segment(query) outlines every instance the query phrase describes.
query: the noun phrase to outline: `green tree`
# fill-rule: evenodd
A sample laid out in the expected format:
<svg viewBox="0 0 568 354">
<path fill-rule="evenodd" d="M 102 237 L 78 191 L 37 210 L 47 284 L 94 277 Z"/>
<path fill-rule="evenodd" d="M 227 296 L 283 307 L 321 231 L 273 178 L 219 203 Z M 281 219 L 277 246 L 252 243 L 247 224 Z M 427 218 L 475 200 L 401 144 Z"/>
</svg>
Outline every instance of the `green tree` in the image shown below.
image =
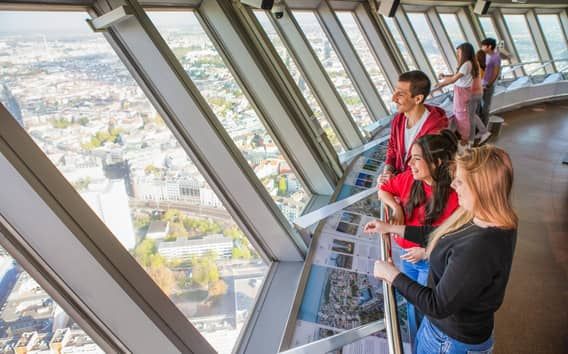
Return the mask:
<svg viewBox="0 0 568 354">
<path fill-rule="evenodd" d="M 153 264 L 148 267 L 144 267 L 146 271 L 163 292 L 169 296 L 174 292 L 176 284 L 176 279 L 174 273 L 164 265 L 155 265 Z"/>
<path fill-rule="evenodd" d="M 156 176 L 160 175 L 160 169 L 155 166 L 156 165 L 151 164 L 146 166 L 145 165 L 144 172 L 147 176 L 148 175 L 152 174 Z"/>
<path fill-rule="evenodd" d="M 213 252 L 211 252 L 206 255 L 201 257 L 194 257 L 191 262 L 192 266 L 192 281 L 201 286 L 205 286 L 210 283 L 219 280 L 219 273 L 218 268 L 216 264 L 216 254 Z"/>
<path fill-rule="evenodd" d="M 64 118 L 57 118 L 52 120 L 51 119 L 51 123 L 54 128 L 61 129 L 65 129 L 72 125 L 71 121 L 68 120 Z"/>
<path fill-rule="evenodd" d="M 239 247 L 233 247 L 232 250 L 232 258 L 235 259 L 241 259 L 248 260 L 252 258 L 252 254 L 249 248 L 247 247 L 241 246 Z"/>
<path fill-rule="evenodd" d="M 141 214 L 143 215 L 138 215 L 134 217 L 134 227 L 138 230 L 143 229 L 148 227 L 151 221 L 150 216 L 145 214 Z"/>
<path fill-rule="evenodd" d="M 287 195 L 288 187 L 287 177 L 283 175 L 279 177 L 278 186 L 278 195 L 282 196 L 286 196 Z"/>
<path fill-rule="evenodd" d="M 82 117 L 77 119 L 77 123 L 82 126 L 86 126 L 89 122 L 89 119 L 86 117 Z"/>
<path fill-rule="evenodd" d="M 170 229 L 167 236 L 167 240 L 171 240 L 176 239 L 180 237 L 187 237 L 188 233 L 182 222 L 176 221 L 174 222 L 170 222 Z"/>
<path fill-rule="evenodd" d="M 91 182 L 91 181 L 90 177 L 86 177 L 78 180 L 74 183 L 73 184 L 74 188 L 79 191 L 82 191 L 86 190 Z"/>
<path fill-rule="evenodd" d="M 224 280 L 220 279 L 219 280 L 212 282 L 209 286 L 208 293 L 210 297 L 221 296 L 226 294 L 228 290 L 228 286 Z"/>
<path fill-rule="evenodd" d="M 155 241 L 150 239 L 146 239 L 139 243 L 136 247 L 134 251 L 134 256 L 141 265 L 145 267 L 149 266 L 152 262 L 152 256 L 156 254 L 157 250 Z"/>
<path fill-rule="evenodd" d="M 181 211 L 177 209 L 168 209 L 162 216 L 162 220 L 168 222 L 172 223 L 175 222 L 183 222 L 183 215 Z"/>
</svg>

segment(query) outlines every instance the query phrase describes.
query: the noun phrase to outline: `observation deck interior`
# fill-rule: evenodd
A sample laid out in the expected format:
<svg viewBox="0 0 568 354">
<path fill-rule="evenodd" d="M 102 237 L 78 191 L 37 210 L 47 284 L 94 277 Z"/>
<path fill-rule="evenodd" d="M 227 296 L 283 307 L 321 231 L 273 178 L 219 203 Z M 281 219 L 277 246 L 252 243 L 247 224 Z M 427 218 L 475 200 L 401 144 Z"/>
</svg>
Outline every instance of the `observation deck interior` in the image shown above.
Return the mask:
<svg viewBox="0 0 568 354">
<path fill-rule="evenodd" d="M 438 74 L 452 72 L 457 66 L 456 46 L 467 40 L 477 49 L 484 37 L 496 37 L 504 65 L 495 85 L 491 115 L 504 123 L 489 142 L 504 148 L 512 157 L 515 173 L 513 201 L 520 220 L 516 250 L 505 300 L 495 317 L 495 354 L 568 353 L 568 3 L 564 0 L 400 0 L 275 0 L 172 0 L 0 0 L 0 352 L 35 353 L 199 353 L 269 354 L 332 353 L 377 353 L 410 354 L 404 299 L 389 285 L 371 277 L 374 260 L 388 257 L 384 240 L 366 237 L 365 255 L 358 243 L 364 223 L 384 210 L 374 192 L 396 106 L 390 101 L 400 73 L 421 69 L 435 84 Z M 428 102 L 453 115 L 452 89 L 434 92 Z M 299 315 L 305 300 L 312 308 Z M 308 284 L 317 265 L 315 284 Z"/>
</svg>

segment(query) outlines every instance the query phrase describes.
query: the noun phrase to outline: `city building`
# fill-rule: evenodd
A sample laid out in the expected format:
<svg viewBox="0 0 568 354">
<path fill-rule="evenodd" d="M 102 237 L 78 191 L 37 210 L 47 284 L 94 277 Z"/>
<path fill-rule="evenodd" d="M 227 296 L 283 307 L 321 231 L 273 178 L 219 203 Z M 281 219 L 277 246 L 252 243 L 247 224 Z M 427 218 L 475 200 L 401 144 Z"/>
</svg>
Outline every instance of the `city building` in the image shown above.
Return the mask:
<svg viewBox="0 0 568 354">
<path fill-rule="evenodd" d="M 130 250 L 134 248 L 135 244 L 135 236 L 130 213 L 129 202 L 124 180 L 109 180 L 100 184 L 90 184 L 87 190 L 81 193 L 84 200 L 90 205 L 93 210 L 105 223 L 125 248 Z"/>
<path fill-rule="evenodd" d="M 193 256 L 202 256 L 214 251 L 219 259 L 226 258 L 230 258 L 232 254 L 233 243 L 232 239 L 220 234 L 214 234 L 205 236 L 193 238 L 178 238 L 172 241 L 161 241 L 158 245 L 158 253 L 169 260 L 179 259 L 184 260 L 189 259 Z"/>
<path fill-rule="evenodd" d="M 145 238 L 155 240 L 164 239 L 167 235 L 170 229 L 169 227 L 169 223 L 170 222 L 153 220 L 150 224 L 146 233 L 146 234 Z"/>
</svg>

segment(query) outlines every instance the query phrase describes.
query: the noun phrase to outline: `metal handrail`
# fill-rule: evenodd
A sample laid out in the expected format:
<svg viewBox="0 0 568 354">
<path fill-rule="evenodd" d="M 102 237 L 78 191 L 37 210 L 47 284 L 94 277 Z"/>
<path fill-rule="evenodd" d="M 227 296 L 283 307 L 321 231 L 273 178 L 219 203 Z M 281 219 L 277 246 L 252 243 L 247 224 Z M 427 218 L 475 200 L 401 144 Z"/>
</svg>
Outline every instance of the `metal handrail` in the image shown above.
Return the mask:
<svg viewBox="0 0 568 354">
<path fill-rule="evenodd" d="M 525 76 L 532 76 L 535 72 L 539 71 L 548 65 L 551 65 L 552 63 L 568 61 L 568 58 L 562 58 L 558 59 L 553 59 L 545 61 L 534 61 L 517 63 L 504 65 L 503 64 L 502 69 L 507 69 L 500 72 L 501 81 L 506 74 L 512 73 L 517 78 L 515 71 L 516 70 L 526 65 L 535 64 L 542 64 L 537 68 L 536 68 Z M 555 70 L 558 72 L 561 70 Z"/>
<path fill-rule="evenodd" d="M 343 347 L 385 329 L 385 324 L 384 320 L 379 320 L 348 330 L 339 333 L 329 337 L 323 338 L 313 342 L 278 353 L 281 354 L 298 354 L 321 353 L 326 353 Z"/>
<path fill-rule="evenodd" d="M 383 296 L 385 297 L 384 308 L 384 312 L 386 323 L 387 339 L 389 347 L 389 353 L 399 354 L 403 354 L 402 341 L 398 319 L 398 315 L 396 299 L 394 288 L 393 286 L 385 281 L 383 281 Z M 379 240 L 381 247 L 381 261 L 388 261 L 392 257 L 390 239 L 388 241 L 380 234 Z M 387 220 L 388 216 L 388 211 L 382 202 L 381 203 L 380 220 Z"/>
<path fill-rule="evenodd" d="M 554 62 L 554 60 L 548 60 L 541 63 L 541 64 L 531 71 L 527 73 L 527 76 L 531 77 L 532 75 L 548 66 L 553 64 Z"/>
</svg>

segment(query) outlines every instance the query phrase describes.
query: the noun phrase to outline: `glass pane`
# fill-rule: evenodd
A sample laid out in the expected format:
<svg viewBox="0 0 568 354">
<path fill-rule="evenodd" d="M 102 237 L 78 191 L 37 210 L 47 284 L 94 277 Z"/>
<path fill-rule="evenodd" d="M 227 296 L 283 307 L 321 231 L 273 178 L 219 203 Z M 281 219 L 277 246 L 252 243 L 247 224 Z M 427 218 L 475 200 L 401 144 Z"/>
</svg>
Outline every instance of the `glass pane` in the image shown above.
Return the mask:
<svg viewBox="0 0 568 354">
<path fill-rule="evenodd" d="M 492 20 L 490 17 L 479 17 L 479 20 L 483 31 L 486 37 L 494 38 L 494 39 L 498 40 L 499 38 Z"/>
<path fill-rule="evenodd" d="M 568 50 L 566 38 L 563 31 L 559 16 L 555 14 L 548 14 L 546 15 L 537 15 L 541 28 L 546 31 L 544 36 L 551 54 L 554 59 L 568 59 Z M 557 68 L 563 67 L 567 65 L 568 61 L 556 62 Z"/>
<path fill-rule="evenodd" d="M 253 11 L 256 17 L 282 60 L 285 64 L 297 85 L 308 103 L 319 123 L 325 132 L 327 136 L 337 153 L 342 153 L 344 150 L 335 132 L 324 115 L 320 106 L 293 59 L 273 25 L 266 12 L 264 11 Z"/>
<path fill-rule="evenodd" d="M 466 41 L 465 37 L 457 17 L 455 14 L 440 14 L 440 18 L 443 25 L 453 45 L 454 49 Z"/>
<path fill-rule="evenodd" d="M 338 11 L 336 14 L 348 37 L 356 51 L 373 83 L 377 89 L 383 101 L 389 112 L 393 112 L 392 101 L 392 91 L 383 73 L 383 69 L 382 69 L 372 53 L 366 40 L 363 35 L 359 26 L 352 12 L 342 11 Z"/>
<path fill-rule="evenodd" d="M 372 123 L 371 118 L 346 71 L 338 57 L 329 40 L 313 12 L 297 11 L 293 11 L 293 15 L 326 71 L 346 105 L 362 133 L 365 134 L 363 128 Z"/>
<path fill-rule="evenodd" d="M 267 269 L 264 263 L 180 145 L 102 35 L 92 32 L 85 23 L 86 13 L 67 13 L 0 12 L 0 85 L 6 93 L 0 99 L 7 106 L 17 107 L 25 128 L 35 141 L 126 248 L 187 317 L 220 352 L 230 353 L 251 310 Z M 186 43 L 189 48 L 204 48 L 203 42 Z M 265 143 L 266 154 L 272 146 Z"/>
<path fill-rule="evenodd" d="M 521 63 L 527 62 L 540 61 L 540 59 L 533 41 L 526 19 L 524 15 L 504 15 L 504 18 L 520 60 Z M 533 64 L 524 65 L 524 68 L 527 74 L 531 73 L 535 68 L 541 65 L 537 63 Z M 544 73 L 544 70 L 539 70 L 538 73 Z"/>
<path fill-rule="evenodd" d="M 402 56 L 408 66 L 409 70 L 416 70 L 417 68 L 404 39 L 402 38 L 401 33 L 395 19 L 390 17 L 386 17 L 382 16 L 392 36 L 397 45 Z"/>
<path fill-rule="evenodd" d="M 79 326 L 45 291 L 8 253 L 5 249 L 0 246 L 0 345 L 3 353 L 105 353 Z"/>
<path fill-rule="evenodd" d="M 440 73 L 449 73 L 450 70 L 442 54 L 438 44 L 435 38 L 425 14 L 421 13 L 407 13 L 409 20 L 412 25 L 417 36 L 428 58 L 433 69 L 437 76 Z"/>
<path fill-rule="evenodd" d="M 309 200 L 310 196 L 288 164 L 276 143 L 266 129 L 211 41 L 199 23 L 194 12 L 155 12 L 148 14 L 188 74 L 210 106 L 230 136 L 276 203 L 291 223 L 300 215 Z"/>
</svg>

